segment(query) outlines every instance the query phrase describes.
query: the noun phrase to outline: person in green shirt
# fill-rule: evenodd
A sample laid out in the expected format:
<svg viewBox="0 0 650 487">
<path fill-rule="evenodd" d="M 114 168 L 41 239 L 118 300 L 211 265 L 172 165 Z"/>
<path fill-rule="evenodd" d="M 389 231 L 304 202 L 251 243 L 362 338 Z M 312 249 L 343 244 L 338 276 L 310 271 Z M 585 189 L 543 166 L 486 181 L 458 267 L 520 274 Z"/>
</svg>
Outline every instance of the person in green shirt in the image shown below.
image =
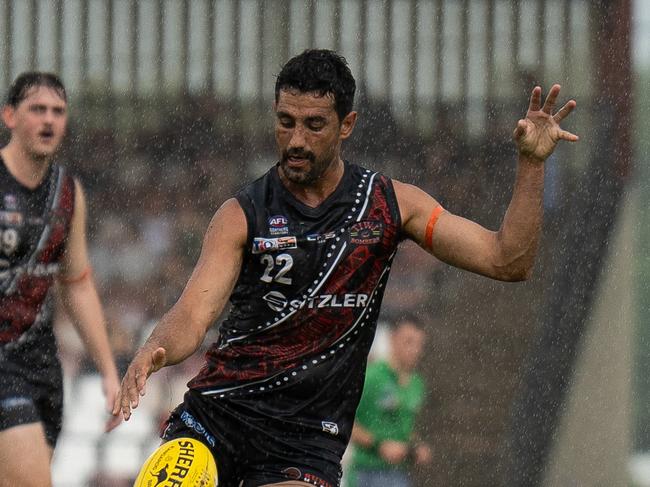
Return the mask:
<svg viewBox="0 0 650 487">
<path fill-rule="evenodd" d="M 415 370 L 423 351 L 426 334 L 423 324 L 413 316 L 402 316 L 393 325 L 390 332 L 390 350 L 387 360 L 379 360 L 368 365 L 362 397 L 358 408 L 351 439 L 354 447 L 348 475 L 348 484 L 352 487 L 407 487 L 411 485 L 408 473 L 409 465 L 430 463 L 432 456 L 429 446 L 415 438 L 414 429 L 416 418 L 424 402 L 425 390 L 423 379 Z"/>
</svg>

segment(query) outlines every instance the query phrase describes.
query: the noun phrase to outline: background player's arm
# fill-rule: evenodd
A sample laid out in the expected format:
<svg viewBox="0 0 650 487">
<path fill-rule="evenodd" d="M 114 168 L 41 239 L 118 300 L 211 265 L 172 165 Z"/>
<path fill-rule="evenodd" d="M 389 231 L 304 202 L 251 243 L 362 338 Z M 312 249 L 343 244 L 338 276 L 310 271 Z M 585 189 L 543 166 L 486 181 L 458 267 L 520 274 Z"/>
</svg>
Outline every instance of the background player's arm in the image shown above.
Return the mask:
<svg viewBox="0 0 650 487">
<path fill-rule="evenodd" d="M 109 344 L 102 307 L 90 269 L 86 237 L 86 208 L 85 197 L 80 184 L 75 180 L 75 206 L 63 260 L 63 266 L 59 281 L 59 287 L 63 303 L 72 321 L 79 333 L 89 354 L 103 378 L 103 387 L 107 402 L 107 408 L 110 412 L 119 388 L 119 379 Z M 111 429 L 110 423 L 107 427 Z"/>
<path fill-rule="evenodd" d="M 406 458 L 409 452 L 409 444 L 404 442 L 388 439 L 379 439 L 368 429 L 363 426 L 357 419 L 354 423 L 351 437 L 351 441 L 359 447 L 369 450 L 376 449 L 378 455 L 388 463 L 396 465 L 402 463 Z"/>
<path fill-rule="evenodd" d="M 577 136 L 561 129 L 558 124 L 576 107 L 572 99 L 556 113 L 552 114 L 560 89 L 559 85 L 553 85 L 542 107 L 541 102 L 541 88 L 535 87 L 525 119 L 520 120 L 513 134 L 519 150 L 517 173 L 511 201 L 498 231 L 491 231 L 473 222 L 445 211 L 440 214 L 430 241 L 426 238 L 426 229 L 433 211 L 439 204 L 429 195 L 412 185 L 395 182 L 395 188 L 402 218 L 403 231 L 409 237 L 441 260 L 455 266 L 500 280 L 515 281 L 528 278 L 532 270 L 541 228 L 544 173 L 544 161 L 553 151 L 559 140 L 578 141 Z"/>
<path fill-rule="evenodd" d="M 131 408 L 137 407 L 140 395 L 144 395 L 146 378 L 152 373 L 167 365 L 172 365 L 180 362 L 195 352 L 202 342 L 207 331 L 223 310 L 238 278 L 247 238 L 247 227 L 245 215 L 236 199 L 230 199 L 216 212 L 207 230 L 198 262 L 179 300 L 163 317 L 132 361 L 122 381 L 121 389 L 113 409 L 113 414 L 117 415 L 121 410 L 125 419 L 130 418 Z"/>
<path fill-rule="evenodd" d="M 367 449 L 371 449 L 377 446 L 378 442 L 376 437 L 356 419 L 353 425 L 353 429 L 351 435 L 351 441 L 356 445 L 362 448 Z"/>
</svg>

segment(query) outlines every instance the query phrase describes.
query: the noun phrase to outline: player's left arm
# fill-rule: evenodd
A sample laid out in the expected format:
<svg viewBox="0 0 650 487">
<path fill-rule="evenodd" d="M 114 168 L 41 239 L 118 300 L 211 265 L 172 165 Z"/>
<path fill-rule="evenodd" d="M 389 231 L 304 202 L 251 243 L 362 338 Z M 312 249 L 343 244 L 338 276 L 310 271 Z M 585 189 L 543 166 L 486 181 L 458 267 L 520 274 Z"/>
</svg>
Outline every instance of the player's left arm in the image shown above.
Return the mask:
<svg viewBox="0 0 650 487">
<path fill-rule="evenodd" d="M 544 174 L 544 161 L 553 151 L 559 140 L 577 141 L 579 137 L 560 128 L 559 124 L 576 106 L 575 100 L 568 101 L 558 112 L 552 114 L 561 86 L 553 85 L 542 107 L 541 100 L 541 87 L 534 87 L 526 117 L 518 122 L 513 135 L 519 151 L 516 178 L 510 203 L 498 231 L 491 231 L 476 223 L 442 209 L 436 200 L 415 186 L 393 181 L 402 219 L 402 229 L 409 238 L 446 263 L 499 280 L 510 281 L 526 280 L 531 274 L 541 229 Z"/>
<path fill-rule="evenodd" d="M 86 201 L 81 185 L 75 179 L 75 206 L 63 260 L 62 270 L 59 279 L 59 286 L 63 303 L 72 321 L 80 335 L 103 380 L 102 384 L 107 403 L 107 408 L 110 412 L 119 387 L 119 380 L 114 360 L 109 343 L 102 306 L 95 285 L 90 266 L 86 237 Z M 117 424 L 109 423 L 106 429 L 110 429 Z"/>
</svg>

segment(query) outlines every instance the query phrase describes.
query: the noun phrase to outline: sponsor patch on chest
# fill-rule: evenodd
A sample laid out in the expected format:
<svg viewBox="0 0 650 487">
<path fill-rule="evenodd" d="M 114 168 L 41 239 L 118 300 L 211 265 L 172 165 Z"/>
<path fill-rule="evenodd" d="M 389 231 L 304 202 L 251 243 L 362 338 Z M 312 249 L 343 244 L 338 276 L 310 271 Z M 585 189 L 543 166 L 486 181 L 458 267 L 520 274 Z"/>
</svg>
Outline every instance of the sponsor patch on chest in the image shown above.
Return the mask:
<svg viewBox="0 0 650 487">
<path fill-rule="evenodd" d="M 271 238 L 266 238 L 258 237 L 254 238 L 252 252 L 254 254 L 259 254 L 263 253 L 289 249 L 295 249 L 298 247 L 297 242 L 297 238 L 294 236 L 283 236 L 285 237 Z"/>
<path fill-rule="evenodd" d="M 23 213 L 16 211 L 0 211 L 0 223 L 9 226 L 19 226 L 23 224 Z"/>
<path fill-rule="evenodd" d="M 350 231 L 350 241 L 352 244 L 363 245 L 372 245 L 380 242 L 383 235 L 384 227 L 383 222 L 370 220 L 358 222 L 351 226 Z"/>
</svg>

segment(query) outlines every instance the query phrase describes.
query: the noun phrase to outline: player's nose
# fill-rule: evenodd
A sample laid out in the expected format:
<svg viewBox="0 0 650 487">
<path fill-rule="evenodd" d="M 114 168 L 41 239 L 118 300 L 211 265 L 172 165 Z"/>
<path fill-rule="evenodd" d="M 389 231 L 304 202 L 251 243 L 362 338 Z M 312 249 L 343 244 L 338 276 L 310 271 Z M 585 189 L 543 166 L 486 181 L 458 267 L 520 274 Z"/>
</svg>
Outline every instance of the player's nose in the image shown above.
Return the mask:
<svg viewBox="0 0 650 487">
<path fill-rule="evenodd" d="M 300 127 L 295 127 L 292 132 L 290 140 L 289 139 L 288 149 L 301 149 L 305 147 L 305 135 L 304 130 Z"/>
</svg>

